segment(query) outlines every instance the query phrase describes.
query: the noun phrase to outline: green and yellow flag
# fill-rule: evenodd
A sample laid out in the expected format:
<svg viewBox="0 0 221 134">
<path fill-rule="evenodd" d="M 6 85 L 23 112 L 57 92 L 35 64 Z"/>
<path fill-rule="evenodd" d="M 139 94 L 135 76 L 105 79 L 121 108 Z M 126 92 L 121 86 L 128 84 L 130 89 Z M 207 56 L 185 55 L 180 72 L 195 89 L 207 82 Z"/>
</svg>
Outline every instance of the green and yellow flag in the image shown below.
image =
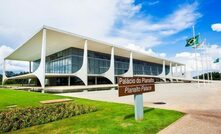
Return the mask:
<svg viewBox="0 0 221 134">
<path fill-rule="evenodd" d="M 196 35 L 196 36 L 186 40 L 186 44 L 185 47 L 194 47 L 196 44 L 196 47 L 199 43 L 199 35 Z"/>
<path fill-rule="evenodd" d="M 212 63 L 219 63 L 219 58 L 218 58 Z"/>
</svg>

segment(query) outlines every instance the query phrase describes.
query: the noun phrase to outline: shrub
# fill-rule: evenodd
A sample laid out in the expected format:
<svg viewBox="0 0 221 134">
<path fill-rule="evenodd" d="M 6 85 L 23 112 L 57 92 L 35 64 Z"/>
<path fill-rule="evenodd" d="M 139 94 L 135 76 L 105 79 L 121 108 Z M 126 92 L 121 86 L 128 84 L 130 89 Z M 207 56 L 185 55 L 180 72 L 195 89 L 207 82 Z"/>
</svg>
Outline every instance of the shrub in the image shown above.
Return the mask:
<svg viewBox="0 0 221 134">
<path fill-rule="evenodd" d="M 11 109 L 4 111 L 3 110 L 0 114 L 0 133 L 12 131 L 32 126 L 46 123 L 62 119 L 74 116 L 91 112 L 96 111 L 96 108 L 91 106 L 81 105 L 77 104 L 73 102 L 66 102 L 68 103 L 49 104 L 36 107 L 19 108 Z"/>
</svg>

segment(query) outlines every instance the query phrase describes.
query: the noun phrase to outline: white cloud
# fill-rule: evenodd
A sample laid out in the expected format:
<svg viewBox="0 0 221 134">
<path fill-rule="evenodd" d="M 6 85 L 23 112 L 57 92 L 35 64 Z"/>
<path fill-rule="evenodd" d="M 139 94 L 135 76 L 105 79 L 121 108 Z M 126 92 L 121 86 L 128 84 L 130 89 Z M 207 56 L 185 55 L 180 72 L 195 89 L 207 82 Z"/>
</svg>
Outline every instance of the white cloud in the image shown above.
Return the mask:
<svg viewBox="0 0 221 134">
<path fill-rule="evenodd" d="M 12 48 L 4 45 L 1 45 L 0 48 L 0 61 L 3 61 L 3 58 L 10 54 L 13 50 Z"/>
<path fill-rule="evenodd" d="M 198 4 L 196 3 L 191 4 L 193 5 L 182 5 L 182 7 L 180 7 L 171 14 L 170 14 L 165 18 L 158 22 L 152 22 L 146 18 L 144 19 L 132 21 L 132 25 L 128 25 L 130 26 L 129 28 L 134 30 L 137 29 L 141 30 L 142 31 L 159 31 L 164 32 L 173 33 L 173 34 L 185 29 L 193 25 L 196 21 L 198 19 L 202 16 L 197 10 Z"/>
<path fill-rule="evenodd" d="M 221 57 L 221 49 L 220 45 L 214 44 L 209 46 L 207 52 L 208 50 L 208 54 L 212 56 L 210 57 L 217 58 Z"/>
<path fill-rule="evenodd" d="M 5 64 L 6 71 L 18 71 L 16 72 L 23 71 L 27 71 L 28 69 L 28 64 L 27 62 L 15 61 L 6 61 L 6 66 Z M 3 65 L 2 62 L 3 64 L 4 57 L 8 56 L 13 50 L 12 48 L 4 45 L 1 45 L 0 48 L 0 73 L 2 73 L 2 69 Z"/>
<path fill-rule="evenodd" d="M 212 24 L 211 27 L 213 31 L 221 32 L 221 23 L 215 23 L 217 24 Z"/>
<path fill-rule="evenodd" d="M 83 0 L 79 2 L 78 0 L 66 0 L 62 1 L 56 0 L 18 0 L 20 1 L 8 0 L 4 1 L 0 0 L 0 35 L 11 39 L 18 43 L 16 46 L 35 31 L 43 25 L 46 25 L 63 29 L 68 31 L 103 40 L 116 44 L 126 46 L 129 48 L 141 50 L 155 56 L 160 56 L 165 57 L 166 53 L 158 53 L 149 48 L 164 43 L 163 38 L 170 35 L 175 34 L 193 25 L 202 15 L 197 10 L 198 4 L 194 3 L 191 5 L 182 5 L 170 14 L 155 23 L 150 15 L 146 15 L 141 13 L 142 4 L 135 5 L 135 0 Z M 18 65 L 18 69 L 22 69 L 22 65 Z M 154 4 L 159 3 L 156 0 Z M 15 47 L 10 44 L 13 49 Z M 0 41 L 1 44 L 6 44 Z"/>
<path fill-rule="evenodd" d="M 103 40 L 110 41 L 114 43 L 126 45 L 130 43 L 143 46 L 146 48 L 161 44 L 162 42 L 161 35 L 167 36 L 181 31 L 187 28 L 194 23 L 201 16 L 197 11 L 197 4 L 195 3 L 191 5 L 183 5 L 168 16 L 157 22 L 153 22 L 148 16 L 141 13 L 140 12 L 142 4 L 135 5 L 133 0 L 85 0 L 81 1 L 73 0 L 67 0 L 63 1 L 55 0 L 40 0 L 36 1 L 32 0 L 20 0 L 18 1 L 9 0 L 5 1 L 1 1 L 0 8 L 0 34 L 16 40 L 20 42 L 42 25 L 47 25 L 63 29 L 72 32 L 84 35 Z M 158 1 L 154 1 L 154 3 L 158 3 Z"/>
<path fill-rule="evenodd" d="M 199 73 L 202 73 L 202 70 L 207 71 L 221 71 L 220 69 L 220 65 L 221 63 L 217 64 L 214 64 L 213 62 L 215 59 L 220 57 L 221 53 L 221 47 L 217 45 L 211 45 L 206 49 L 197 50 L 196 56 L 197 58 L 197 64 Z M 182 63 L 186 64 L 187 70 L 189 72 L 193 72 L 192 76 L 193 75 L 196 75 L 197 71 L 196 66 L 195 53 L 193 52 L 180 52 L 175 55 L 175 57 L 170 58 L 170 59 L 181 62 Z"/>
<path fill-rule="evenodd" d="M 30 71 L 29 70 L 29 62 L 21 61 L 6 61 L 6 71 L 12 71 L 17 73 L 25 71 L 26 72 Z"/>
<path fill-rule="evenodd" d="M 84 0 L 80 2 L 76 0 L 67 0 L 63 1 L 55 0 L 37 0 L 39 1 L 31 0 L 28 1 L 26 0 L 15 1 L 11 0 L 1 1 L 0 8 L 0 33 L 6 33 L 14 36 L 14 37 L 18 36 L 22 38 L 26 37 L 28 35 L 34 31 L 33 29 L 37 29 L 43 25 L 47 25 L 51 26 L 56 27 L 81 34 L 94 37 L 99 37 L 105 35 L 109 31 L 113 24 L 115 20 L 117 12 L 116 5 L 120 2 L 109 0 L 98 0 L 94 1 L 88 0 Z M 132 9 L 127 11 L 129 12 L 135 9 Z"/>
<path fill-rule="evenodd" d="M 175 34 L 194 25 L 197 20 L 202 16 L 197 10 L 198 4 L 194 3 L 190 5 L 183 5 L 173 12 L 166 17 L 162 18 L 163 19 L 157 22 L 154 22 L 151 17 L 146 16 L 142 15 L 140 16 L 135 13 L 133 16 L 128 17 L 124 16 L 117 20 L 118 24 L 118 26 L 120 22 L 120 26 L 116 27 L 112 30 L 115 36 L 116 37 L 127 41 L 127 43 L 129 42 L 133 44 L 138 44 L 143 47 L 145 48 L 149 48 L 163 43 L 162 39 L 165 37 Z"/>
<path fill-rule="evenodd" d="M 158 4 L 159 4 L 160 1 L 158 0 L 156 1 L 148 2 L 148 5 L 151 6 Z"/>
<path fill-rule="evenodd" d="M 167 43 L 170 44 L 175 44 L 181 41 L 183 42 L 184 41 L 189 37 L 187 36 L 181 36 L 183 37 L 176 38 L 172 40 L 169 42 Z"/>
<path fill-rule="evenodd" d="M 145 49 L 144 47 L 133 44 L 130 44 L 125 47 L 136 51 L 145 53 L 156 57 L 160 57 L 165 58 L 166 57 L 166 53 L 159 53 L 154 51 L 150 48 L 146 50 Z"/>
<path fill-rule="evenodd" d="M 155 56 L 156 57 L 160 57 L 165 58 L 166 57 L 166 53 L 159 53 L 155 51 L 153 51 L 150 47 L 146 52 L 151 55 Z"/>
</svg>

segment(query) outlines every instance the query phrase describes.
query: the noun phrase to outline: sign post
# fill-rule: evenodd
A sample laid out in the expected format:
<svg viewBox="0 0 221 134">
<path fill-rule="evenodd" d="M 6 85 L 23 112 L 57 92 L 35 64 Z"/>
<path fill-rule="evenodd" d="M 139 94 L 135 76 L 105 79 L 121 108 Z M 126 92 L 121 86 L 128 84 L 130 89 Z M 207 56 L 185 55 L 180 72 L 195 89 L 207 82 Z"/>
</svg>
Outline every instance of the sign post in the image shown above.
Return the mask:
<svg viewBox="0 0 221 134">
<path fill-rule="evenodd" d="M 135 110 L 135 120 L 142 120 L 143 118 L 143 94 L 135 94 L 134 96 Z"/>
<path fill-rule="evenodd" d="M 124 96 L 130 95 L 134 95 L 135 111 L 135 119 L 138 120 L 142 120 L 143 118 L 143 93 L 155 91 L 154 79 L 150 78 L 142 77 L 119 77 L 118 80 L 118 89 L 119 97 Z"/>
</svg>

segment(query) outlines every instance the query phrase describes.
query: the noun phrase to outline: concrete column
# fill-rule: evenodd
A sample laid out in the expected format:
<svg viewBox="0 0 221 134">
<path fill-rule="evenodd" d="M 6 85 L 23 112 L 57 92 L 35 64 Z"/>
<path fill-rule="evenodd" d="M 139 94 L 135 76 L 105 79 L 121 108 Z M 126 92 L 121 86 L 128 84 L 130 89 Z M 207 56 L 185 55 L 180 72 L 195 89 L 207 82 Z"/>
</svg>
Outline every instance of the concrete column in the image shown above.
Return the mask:
<svg viewBox="0 0 221 134">
<path fill-rule="evenodd" d="M 7 79 L 5 72 L 5 58 L 3 61 L 3 65 L 2 63 L 3 67 L 2 78 L 2 84 L 3 86 L 6 81 Z"/>
<path fill-rule="evenodd" d="M 163 65 L 162 74 L 165 78 L 166 71 L 165 73 L 165 60 L 163 60 Z"/>
<path fill-rule="evenodd" d="M 133 54 L 131 51 L 130 56 L 130 58 L 128 71 L 124 74 L 122 75 L 125 77 L 133 77 Z"/>
<path fill-rule="evenodd" d="M 114 70 L 115 72 L 114 63 L 114 46 L 113 48 L 112 46 L 111 51 L 110 66 L 108 70 L 103 74 L 103 76 L 109 79 L 112 83 L 113 84 L 115 84 L 115 77 Z"/>
<path fill-rule="evenodd" d="M 184 72 L 184 76 L 186 79 L 186 65 L 184 65 L 184 69 L 183 74 Z"/>
<path fill-rule="evenodd" d="M 31 61 L 29 61 L 29 73 L 31 73 Z M 28 79 L 28 83 L 30 86 L 31 79 Z"/>
<path fill-rule="evenodd" d="M 39 66 L 33 74 L 36 75 L 36 76 L 39 80 L 41 84 L 43 91 L 42 89 L 42 93 L 44 93 L 45 83 L 45 70 L 46 54 L 46 31 L 47 33 L 46 29 L 43 29 L 42 33 L 42 37 L 41 52 L 41 59 L 40 64 Z"/>
<path fill-rule="evenodd" d="M 161 78 L 165 83 L 166 81 L 165 75 L 166 77 L 165 68 L 165 60 L 163 60 L 162 69 L 162 71 L 160 75 L 158 76 L 161 77 Z"/>
<path fill-rule="evenodd" d="M 180 65 L 179 68 L 179 76 L 182 77 L 182 71 L 183 73 L 182 68 L 183 66 Z"/>
<path fill-rule="evenodd" d="M 95 76 L 95 85 L 97 85 L 97 76 Z"/>
<path fill-rule="evenodd" d="M 29 73 L 31 73 L 31 61 L 29 61 Z"/>
<path fill-rule="evenodd" d="M 169 73 L 172 77 L 172 62 L 170 62 Z"/>
<path fill-rule="evenodd" d="M 72 77 L 68 76 L 68 86 L 70 86 L 71 82 L 71 78 Z"/>
<path fill-rule="evenodd" d="M 178 77 L 178 67 L 176 63 L 175 66 L 175 75 L 176 73 L 175 77 Z M 175 80 L 178 82 L 178 79 Z"/>
<path fill-rule="evenodd" d="M 175 74 L 177 75 L 175 75 L 177 78 L 178 71 L 177 64 L 175 64 Z"/>
<path fill-rule="evenodd" d="M 84 47 L 83 62 L 81 68 L 75 73 L 75 77 L 76 76 L 82 80 L 84 83 L 86 87 L 88 84 L 88 42 L 86 39 L 84 43 Z"/>
<path fill-rule="evenodd" d="M 46 65 L 45 67 L 46 61 L 46 29 L 43 29 L 42 43 L 42 47 L 41 54 L 42 52 L 41 56 L 42 70 L 42 77 L 41 79 L 42 83 L 41 81 L 43 89 L 45 88 L 45 73 Z"/>
<path fill-rule="evenodd" d="M 183 64 L 181 67 L 180 65 L 180 73 L 182 77 L 183 75 L 183 66 L 184 68 Z"/>
<path fill-rule="evenodd" d="M 168 75 L 166 76 L 169 76 L 170 81 L 173 82 L 172 76 L 173 74 L 172 66 L 172 62 L 170 62 L 169 71 Z"/>
<path fill-rule="evenodd" d="M 183 66 L 184 68 L 183 64 L 181 67 L 180 65 L 180 73 L 182 77 L 183 75 Z"/>
</svg>

